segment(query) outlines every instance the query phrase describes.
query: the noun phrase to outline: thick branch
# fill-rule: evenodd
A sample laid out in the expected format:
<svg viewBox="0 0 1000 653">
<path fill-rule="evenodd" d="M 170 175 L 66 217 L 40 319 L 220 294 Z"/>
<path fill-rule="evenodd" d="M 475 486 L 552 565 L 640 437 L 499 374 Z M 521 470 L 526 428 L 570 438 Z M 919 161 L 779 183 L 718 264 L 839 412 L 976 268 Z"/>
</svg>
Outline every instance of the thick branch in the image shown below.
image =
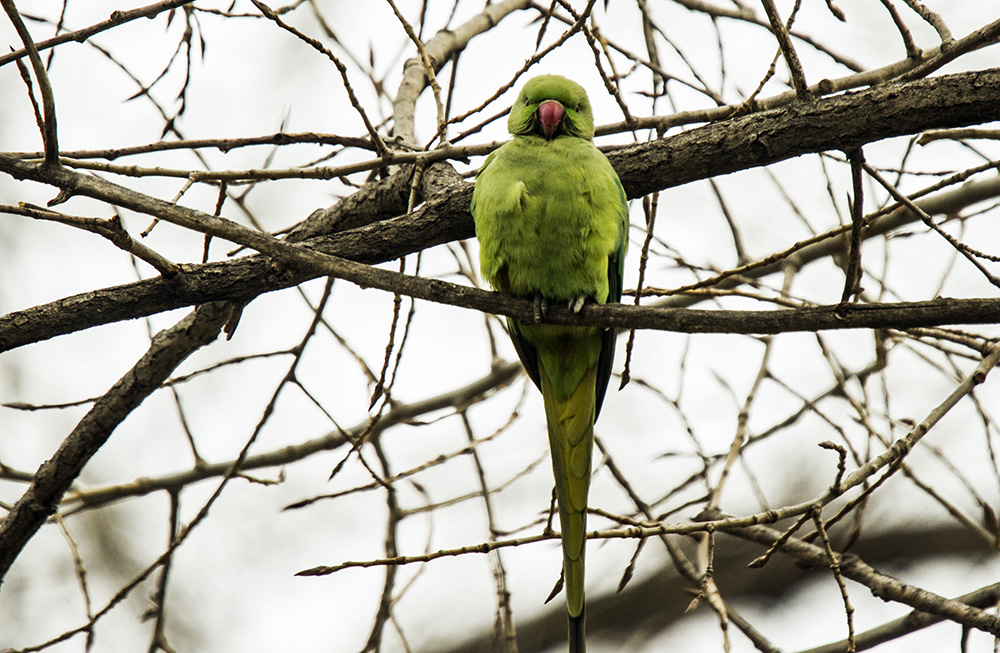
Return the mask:
<svg viewBox="0 0 1000 653">
<path fill-rule="evenodd" d="M 630 197 L 818 151 L 848 148 L 885 138 L 935 128 L 956 127 L 1000 118 L 1000 68 L 910 82 L 884 85 L 861 92 L 826 98 L 709 125 L 666 138 L 610 153 Z M 300 270 L 284 276 L 274 275 L 262 260 L 253 258 L 190 268 L 169 283 L 158 279 L 89 293 L 0 318 L 0 351 L 100 324 L 147 315 L 195 303 L 220 299 L 246 300 L 267 291 L 284 288 L 324 274 L 341 274 L 341 266 L 303 265 L 309 254 L 220 218 L 158 200 L 105 181 L 63 169 L 55 170 L 0 154 L 0 170 L 16 178 L 34 180 L 156 216 L 269 252 Z M 468 208 L 472 184 L 457 182 L 412 214 L 345 233 L 306 242 L 316 253 L 364 263 L 380 262 L 452 240 L 471 237 L 474 231 Z M 514 316 L 524 315 L 515 301 L 434 280 L 417 279 L 379 270 L 380 287 L 392 282 L 392 290 L 430 300 Z M 670 328 L 664 317 L 647 317 L 641 328 Z M 748 331 L 773 333 L 776 326 L 763 327 L 751 320 L 745 327 Z M 820 328 L 837 328 L 828 315 Z M 381 207 L 379 215 L 391 214 L 391 207 Z M 896 219 L 907 219 L 905 212 L 897 212 Z M 618 324 L 629 326 L 620 315 Z M 718 328 L 688 327 L 708 331 Z M 854 320 L 850 326 L 866 326 Z"/>
<path fill-rule="evenodd" d="M 472 38 L 492 28 L 501 20 L 513 12 L 524 8 L 529 4 L 529 0 L 506 0 L 485 7 L 484 11 L 453 30 L 441 30 L 423 46 L 435 73 L 440 71 L 451 55 L 463 49 Z M 415 133 L 415 107 L 417 99 L 426 87 L 428 81 L 421 57 L 407 59 L 404 65 L 403 76 L 393 106 L 394 129 L 393 134 L 412 146 L 416 146 Z"/>
<path fill-rule="evenodd" d="M 229 317 L 230 308 L 222 304 L 210 304 L 198 308 L 173 327 L 158 334 L 145 354 L 91 409 L 64 440 L 54 455 L 39 467 L 30 486 L 13 507 L 0 526 L 0 583 L 25 545 L 54 511 L 63 495 L 78 476 L 83 467 L 108 439 L 116 427 L 143 401 L 166 380 L 176 367 L 194 351 L 214 340 Z"/>
<path fill-rule="evenodd" d="M 655 191 L 693 181 L 774 163 L 810 153 L 833 150 L 848 151 L 868 143 L 938 128 L 936 124 L 973 125 L 1000 119 L 1000 68 L 905 82 L 882 84 L 865 90 L 810 101 L 794 102 L 780 109 L 751 114 L 683 132 L 674 136 L 622 149 L 609 155 L 630 197 L 638 197 Z"/>
<path fill-rule="evenodd" d="M 696 310 L 672 306 L 588 305 L 576 315 L 563 306 L 551 306 L 545 320 L 549 323 L 663 330 L 690 333 L 772 333 L 860 328 L 906 328 L 962 324 L 1000 323 L 1000 298 L 940 299 L 921 302 L 838 305 L 760 311 Z M 269 291 L 298 284 L 314 273 L 276 273 L 263 257 L 249 257 L 232 262 L 208 264 L 169 280 L 159 278 L 91 292 L 0 317 L 0 352 L 92 326 L 224 298 L 239 301 Z M 401 275 L 414 297 L 531 321 L 533 317 L 533 302 L 437 280 Z M 321 248 L 339 243 L 338 253 L 362 256 L 370 251 L 361 245 L 372 241 L 350 232 L 322 239 Z"/>
</svg>

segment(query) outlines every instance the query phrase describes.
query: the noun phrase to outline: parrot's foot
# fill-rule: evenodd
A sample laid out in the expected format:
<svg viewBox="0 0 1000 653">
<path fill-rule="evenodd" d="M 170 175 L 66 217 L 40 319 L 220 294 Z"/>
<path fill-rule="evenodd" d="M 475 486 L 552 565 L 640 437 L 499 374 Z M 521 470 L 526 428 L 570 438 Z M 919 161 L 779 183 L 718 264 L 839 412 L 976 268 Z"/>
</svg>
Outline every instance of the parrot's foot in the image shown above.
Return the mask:
<svg viewBox="0 0 1000 653">
<path fill-rule="evenodd" d="M 548 310 L 548 304 L 547 299 L 543 297 L 540 293 L 535 293 L 534 298 L 533 316 L 535 324 L 541 324 Z"/>
<path fill-rule="evenodd" d="M 574 314 L 579 313 L 582 309 L 584 305 L 586 297 L 582 295 L 572 300 L 571 300 L 569 304 L 569 308 Z"/>
</svg>

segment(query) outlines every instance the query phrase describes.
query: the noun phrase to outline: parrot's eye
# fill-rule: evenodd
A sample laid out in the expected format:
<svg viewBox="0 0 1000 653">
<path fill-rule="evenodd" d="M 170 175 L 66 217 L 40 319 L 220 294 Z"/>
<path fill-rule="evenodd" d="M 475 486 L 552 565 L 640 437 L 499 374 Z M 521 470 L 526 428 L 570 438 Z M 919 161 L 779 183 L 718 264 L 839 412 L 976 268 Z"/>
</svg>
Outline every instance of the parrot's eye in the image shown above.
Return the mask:
<svg viewBox="0 0 1000 653">
<path fill-rule="evenodd" d="M 581 105 L 579 104 L 578 103 L 575 107 L 574 111 L 579 112 L 581 109 Z"/>
</svg>

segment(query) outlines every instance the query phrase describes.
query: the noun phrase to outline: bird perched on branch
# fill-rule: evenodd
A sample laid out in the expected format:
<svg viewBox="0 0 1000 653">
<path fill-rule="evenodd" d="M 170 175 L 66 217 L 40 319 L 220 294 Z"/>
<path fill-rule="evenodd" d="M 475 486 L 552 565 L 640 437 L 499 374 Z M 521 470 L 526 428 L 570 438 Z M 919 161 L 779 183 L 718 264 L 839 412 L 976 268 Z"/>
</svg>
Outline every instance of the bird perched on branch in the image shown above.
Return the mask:
<svg viewBox="0 0 1000 653">
<path fill-rule="evenodd" d="M 579 653 L 585 650 L 584 570 L 587 503 L 590 482 L 594 427 L 609 382 L 616 338 L 612 329 L 544 324 L 546 307 L 561 303 L 578 313 L 587 301 L 603 303 L 620 301 L 628 225 L 628 205 L 622 185 L 608 160 L 593 144 L 594 122 L 589 100 L 581 85 L 560 76 L 546 75 L 527 81 L 510 112 L 508 126 L 513 139 L 490 155 L 477 176 L 471 207 L 476 225 L 482 275 L 496 291 L 535 301 L 534 322 L 507 319 L 509 333 L 524 368 L 543 395 L 560 521 L 563 553 L 563 575 L 569 621 L 568 627 L 569 651 Z"/>
</svg>

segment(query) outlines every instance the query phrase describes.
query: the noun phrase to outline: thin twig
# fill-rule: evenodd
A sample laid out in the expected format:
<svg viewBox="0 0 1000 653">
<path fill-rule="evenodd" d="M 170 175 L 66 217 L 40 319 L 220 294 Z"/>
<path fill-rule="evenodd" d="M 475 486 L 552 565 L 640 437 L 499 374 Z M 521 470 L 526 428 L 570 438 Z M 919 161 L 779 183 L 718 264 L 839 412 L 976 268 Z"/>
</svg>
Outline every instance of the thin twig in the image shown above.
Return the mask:
<svg viewBox="0 0 1000 653">
<path fill-rule="evenodd" d="M 643 288 L 650 246 L 652 240 L 658 207 L 659 192 L 643 199 L 643 209 L 646 219 L 646 230 L 642 248 L 640 254 L 637 291 L 634 295 L 634 305 L 639 306 L 643 292 Z M 630 377 L 631 360 L 635 337 L 635 330 L 630 330 L 626 346 L 625 361 L 619 389 L 620 390 L 628 384 Z"/>
<path fill-rule="evenodd" d="M 119 215 L 109 219 L 94 218 L 69 215 L 23 203 L 17 207 L 0 205 L 0 212 L 27 216 L 35 219 L 51 221 L 69 225 L 89 232 L 99 234 L 121 249 L 132 254 L 150 265 L 166 278 L 171 278 L 182 271 L 181 267 L 167 259 L 147 246 L 131 237 L 125 229 Z"/>
<path fill-rule="evenodd" d="M 73 41 L 82 43 L 95 34 L 106 31 L 123 24 L 141 18 L 147 18 L 151 19 L 159 14 L 193 2 L 195 0 L 166 0 L 130 10 L 114 10 L 108 19 L 101 22 L 79 30 L 59 33 L 54 37 L 35 43 L 36 50 L 49 49 L 61 44 Z M 21 49 L 0 56 L 0 67 L 29 55 L 27 49 Z"/>
<path fill-rule="evenodd" d="M 35 44 L 17 9 L 14 4 L 13 0 L 0 0 L 2 6 L 24 45 L 37 80 L 41 98 L 44 120 L 40 126 L 45 154 L 45 162 L 50 165 L 59 166 L 59 152 L 54 94 L 49 78 Z"/>
<path fill-rule="evenodd" d="M 829 560 L 829 564 L 841 594 L 848 626 L 847 648 L 846 653 L 855 653 L 856 649 L 854 625 L 854 614 L 855 610 L 851 602 L 842 576 L 838 557 L 834 552 L 826 530 L 824 526 L 821 512 L 818 508 L 812 514 L 813 521 L 820 536 L 824 549 Z"/>
<path fill-rule="evenodd" d="M 437 111 L 437 121 L 438 129 L 437 133 L 441 138 L 441 144 L 447 144 L 446 128 L 447 120 L 441 96 L 442 91 L 435 74 L 434 65 L 423 43 L 398 8 L 393 0 L 386 0 L 411 41 L 416 47 L 428 82 L 431 86 Z"/>
<path fill-rule="evenodd" d="M 891 0 L 880 0 L 890 15 L 903 41 L 907 56 L 912 59 L 919 59 L 922 53 L 920 49 L 916 46 L 911 33 L 895 8 Z"/>
<path fill-rule="evenodd" d="M 259 0 L 251 0 L 264 16 L 276 24 L 323 54 L 334 63 L 340 74 L 346 91 L 351 103 L 361 118 L 378 153 L 383 156 L 389 155 L 389 151 L 376 129 L 370 121 L 365 110 L 356 96 L 347 74 L 347 68 L 336 55 L 317 40 L 308 36 L 285 22 L 268 6 Z"/>
<path fill-rule="evenodd" d="M 511 604 L 511 595 L 507 585 L 507 576 L 499 550 L 490 553 L 497 598 L 496 636 L 504 641 L 507 653 L 514 653 L 518 652 L 516 633 Z M 489 541 L 495 541 L 499 529 L 494 515 L 493 502 L 486 478 L 486 472 L 479 453 L 471 422 L 466 411 L 461 411 L 460 416 L 469 444 L 469 453 L 474 464 L 479 482 L 479 488 L 487 519 Z"/>
<path fill-rule="evenodd" d="M 773 0 L 761 0 L 771 25 L 772 32 L 778 41 L 782 53 L 786 61 L 796 94 L 800 97 L 807 97 L 811 96 L 800 61 L 792 43 L 788 32 L 790 25 L 786 27 L 782 21 L 774 4 Z M 789 19 L 789 24 L 793 20 L 799 6 L 799 0 L 796 0 L 795 6 Z"/>
<path fill-rule="evenodd" d="M 950 44 L 954 40 L 949 29 L 940 15 L 926 7 L 923 3 L 916 0 L 903 0 L 907 5 L 930 25 L 938 34 L 943 46 Z"/>
<path fill-rule="evenodd" d="M 889 192 L 897 202 L 901 203 L 916 215 L 926 226 L 940 235 L 978 269 L 989 282 L 995 286 L 1000 287 L 1000 279 L 992 274 L 979 260 L 981 258 L 992 261 L 1000 261 L 999 257 L 982 252 L 960 242 L 936 224 L 931 216 L 887 181 L 879 172 L 867 164 L 862 164 L 866 172 Z"/>
<path fill-rule="evenodd" d="M 853 193 L 851 199 L 851 236 L 845 275 L 845 283 L 841 298 L 841 303 L 848 303 L 852 297 L 859 298 L 862 291 L 861 280 L 863 272 L 862 263 L 862 253 L 863 231 L 866 225 L 864 218 L 864 201 L 862 168 L 865 162 L 864 155 L 861 147 L 848 152 L 848 156 L 851 166 Z"/>
</svg>

